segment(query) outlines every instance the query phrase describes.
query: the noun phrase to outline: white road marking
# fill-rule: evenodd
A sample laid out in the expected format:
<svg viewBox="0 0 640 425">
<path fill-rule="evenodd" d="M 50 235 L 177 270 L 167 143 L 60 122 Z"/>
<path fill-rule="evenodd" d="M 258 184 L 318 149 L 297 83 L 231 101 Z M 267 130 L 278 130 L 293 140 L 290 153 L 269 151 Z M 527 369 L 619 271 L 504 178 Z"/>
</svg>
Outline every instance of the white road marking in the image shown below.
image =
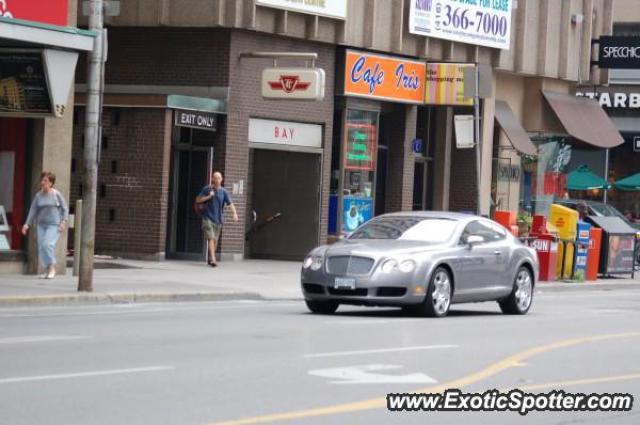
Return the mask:
<svg viewBox="0 0 640 425">
<path fill-rule="evenodd" d="M 402 368 L 402 366 L 395 365 L 375 364 L 368 364 L 366 365 L 359 365 L 347 367 L 312 370 L 308 372 L 311 375 L 335 380 L 329 383 L 336 384 L 386 384 L 390 383 L 397 384 L 431 384 L 438 382 L 430 376 L 420 373 L 416 373 L 404 375 L 387 375 L 373 372 L 377 371 L 394 370 Z"/>
<path fill-rule="evenodd" d="M 22 318 L 45 317 L 89 316 L 116 315 L 153 313 L 166 312 L 180 312 L 199 311 L 206 310 L 211 311 L 240 309 L 253 308 L 263 306 L 286 306 L 295 305 L 295 303 L 285 302 L 264 302 L 264 304 L 253 303 L 249 304 L 247 303 L 232 305 L 214 305 L 190 306 L 186 307 L 182 306 L 170 307 L 150 307 L 144 304 L 126 304 L 127 308 L 123 308 L 124 304 L 116 304 L 112 305 L 113 309 L 109 310 L 89 311 L 51 311 L 31 313 L 0 313 L 0 318 Z M 232 301 L 222 302 L 218 303 L 229 303 Z"/>
<path fill-rule="evenodd" d="M 0 378 L 0 384 L 16 383 L 51 380 L 80 378 L 100 376 L 104 376 L 124 374 L 139 373 L 163 371 L 170 370 L 174 370 L 175 366 L 152 366 L 150 367 L 106 370 L 100 371 L 93 371 L 77 373 L 61 374 L 35 376 L 21 377 Z"/>
<path fill-rule="evenodd" d="M 0 344 L 9 344 L 32 343 L 43 342 L 60 341 L 64 341 L 85 339 L 92 338 L 87 336 L 76 336 L 54 335 L 45 335 L 43 336 L 32 336 L 14 337 L 0 338 Z"/>
<path fill-rule="evenodd" d="M 431 345 L 429 346 L 416 346 L 392 348 L 362 350 L 350 351 L 336 352 L 320 353 L 303 355 L 302 358 L 311 358 L 330 357 L 343 356 L 367 354 L 371 354 L 384 353 L 408 351 L 427 350 L 433 349 L 454 348 L 459 348 L 459 345 Z"/>
</svg>

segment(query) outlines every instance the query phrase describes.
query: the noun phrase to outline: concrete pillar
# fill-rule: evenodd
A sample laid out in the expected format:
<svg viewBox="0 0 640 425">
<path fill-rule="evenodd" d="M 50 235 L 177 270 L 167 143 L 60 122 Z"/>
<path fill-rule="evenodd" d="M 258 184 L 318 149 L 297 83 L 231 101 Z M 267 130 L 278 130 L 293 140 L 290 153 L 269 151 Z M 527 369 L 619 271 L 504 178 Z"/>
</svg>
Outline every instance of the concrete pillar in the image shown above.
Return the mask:
<svg viewBox="0 0 640 425">
<path fill-rule="evenodd" d="M 416 136 L 417 105 L 397 105 L 391 115 L 390 119 L 398 123 L 397 137 L 390 140 L 389 149 L 389 163 L 387 179 L 388 183 L 386 208 L 386 212 L 401 211 L 409 211 L 412 209 L 413 197 L 413 178 L 415 165 L 412 148 L 412 142 Z"/>
<path fill-rule="evenodd" d="M 72 142 L 73 114 L 73 101 L 69 99 L 66 109 L 67 112 L 63 118 L 49 118 L 33 120 L 33 129 L 31 141 L 32 147 L 32 159 L 31 178 L 32 186 L 30 190 L 31 198 L 39 189 L 40 173 L 45 170 L 53 172 L 56 176 L 55 188 L 61 192 L 69 203 Z M 29 233 L 27 274 L 35 274 L 39 272 L 38 253 L 36 239 L 36 231 L 33 227 Z M 60 236 L 56 251 L 57 266 L 56 270 L 58 274 L 66 274 L 67 227 L 64 231 Z"/>
<path fill-rule="evenodd" d="M 492 180 L 492 165 L 493 151 L 494 131 L 495 109 L 495 97 L 496 77 L 495 72 L 492 75 L 492 86 L 493 90 L 491 96 L 483 100 L 483 106 L 481 112 L 481 134 L 482 138 L 480 147 L 481 149 L 481 157 L 480 194 L 480 206 L 479 210 L 481 215 L 489 215 L 490 211 L 491 188 Z"/>
<path fill-rule="evenodd" d="M 435 108 L 436 124 L 435 136 L 434 169 L 434 193 L 433 206 L 435 210 L 449 211 L 450 186 L 452 161 L 453 127 L 453 107 L 447 107 L 445 108 Z"/>
</svg>

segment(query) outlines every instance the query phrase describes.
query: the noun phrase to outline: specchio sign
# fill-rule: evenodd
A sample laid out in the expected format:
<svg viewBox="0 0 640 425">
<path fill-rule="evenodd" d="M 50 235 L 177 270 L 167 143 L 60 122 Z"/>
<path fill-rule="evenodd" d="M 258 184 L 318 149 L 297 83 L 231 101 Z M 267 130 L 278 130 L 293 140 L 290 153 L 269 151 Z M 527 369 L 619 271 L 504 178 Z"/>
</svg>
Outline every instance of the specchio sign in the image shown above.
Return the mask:
<svg viewBox="0 0 640 425">
<path fill-rule="evenodd" d="M 598 67 L 603 68 L 634 69 L 640 69 L 640 37 L 601 36 L 599 40 L 599 52 Z"/>
</svg>

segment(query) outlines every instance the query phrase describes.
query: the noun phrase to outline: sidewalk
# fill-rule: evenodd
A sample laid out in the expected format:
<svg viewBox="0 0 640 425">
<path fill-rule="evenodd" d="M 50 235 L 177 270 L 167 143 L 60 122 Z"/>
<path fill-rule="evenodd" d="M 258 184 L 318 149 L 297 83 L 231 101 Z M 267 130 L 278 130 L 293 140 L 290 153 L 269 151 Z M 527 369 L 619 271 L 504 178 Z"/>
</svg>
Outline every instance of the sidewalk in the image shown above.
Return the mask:
<svg viewBox="0 0 640 425">
<path fill-rule="evenodd" d="M 151 262 L 114 259 L 97 259 L 93 285 L 94 291 L 90 293 L 77 293 L 77 277 L 71 276 L 71 268 L 66 276 L 58 276 L 52 280 L 46 280 L 30 275 L 0 275 L 0 306 L 41 305 L 131 303 L 150 302 L 239 300 L 302 300 L 299 279 L 301 263 L 269 260 L 248 260 L 236 262 L 221 262 L 218 268 L 212 268 L 198 262 L 178 261 Z M 640 272 L 636 279 L 624 278 L 601 279 L 595 282 L 572 283 L 556 282 L 540 282 L 536 288 L 539 293 L 574 291 L 588 291 L 626 289 L 640 289 Z"/>
</svg>

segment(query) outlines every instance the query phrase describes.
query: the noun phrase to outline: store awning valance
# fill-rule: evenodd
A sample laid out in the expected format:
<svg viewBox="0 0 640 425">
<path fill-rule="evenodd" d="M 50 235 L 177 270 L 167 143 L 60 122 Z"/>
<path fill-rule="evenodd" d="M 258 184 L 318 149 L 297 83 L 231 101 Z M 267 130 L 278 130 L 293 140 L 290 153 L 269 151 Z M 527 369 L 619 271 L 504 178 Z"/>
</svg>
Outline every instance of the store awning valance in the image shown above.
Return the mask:
<svg viewBox="0 0 640 425">
<path fill-rule="evenodd" d="M 580 97 L 564 94 L 543 91 L 542 93 L 566 131 L 572 137 L 590 145 L 601 148 L 612 148 L 623 144 L 624 140 L 618 130 L 597 101 L 584 97 Z"/>
<path fill-rule="evenodd" d="M 640 173 L 635 174 L 617 181 L 614 183 L 614 187 L 621 190 L 628 191 L 640 191 Z"/>
<path fill-rule="evenodd" d="M 577 169 L 571 172 L 567 176 L 567 189 L 572 190 L 581 190 L 604 189 L 609 189 L 610 185 L 606 180 L 592 172 L 586 165 L 582 165 Z"/>
<path fill-rule="evenodd" d="M 537 149 L 518 120 L 508 104 L 504 101 L 496 100 L 495 105 L 495 118 L 498 123 L 515 149 L 522 153 L 529 155 L 537 155 Z"/>
</svg>

